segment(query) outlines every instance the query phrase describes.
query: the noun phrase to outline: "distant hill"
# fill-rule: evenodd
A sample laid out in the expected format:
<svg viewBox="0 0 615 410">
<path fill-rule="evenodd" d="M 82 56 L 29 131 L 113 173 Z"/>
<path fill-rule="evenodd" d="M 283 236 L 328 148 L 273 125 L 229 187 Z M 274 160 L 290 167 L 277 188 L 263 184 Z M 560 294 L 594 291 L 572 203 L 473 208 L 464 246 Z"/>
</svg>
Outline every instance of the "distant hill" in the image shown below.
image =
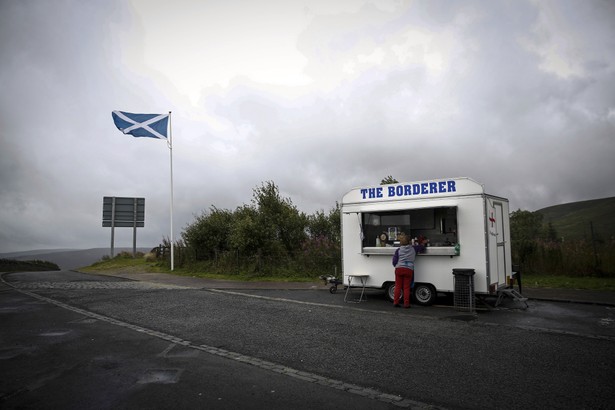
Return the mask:
<svg viewBox="0 0 615 410">
<path fill-rule="evenodd" d="M 608 240 L 615 235 L 615 196 L 610 198 L 596 199 L 553 206 L 541 209 L 535 212 L 541 213 L 545 224 L 551 222 L 559 237 L 567 241 L 576 239 L 585 239 L 590 240 L 592 236 L 591 231 L 592 225 L 595 239 L 600 240 Z"/>
<path fill-rule="evenodd" d="M 99 261 L 105 256 L 110 254 L 110 248 L 92 248 L 94 249 L 78 250 L 73 249 L 67 250 L 44 250 L 21 252 L 0 254 L 0 258 L 20 260 L 38 260 L 52 262 L 56 264 L 63 270 L 69 270 L 87 266 Z M 123 251 L 132 253 L 132 247 L 128 248 L 114 248 L 114 254 L 116 255 Z M 149 252 L 152 248 L 136 248 L 137 252 Z"/>
</svg>

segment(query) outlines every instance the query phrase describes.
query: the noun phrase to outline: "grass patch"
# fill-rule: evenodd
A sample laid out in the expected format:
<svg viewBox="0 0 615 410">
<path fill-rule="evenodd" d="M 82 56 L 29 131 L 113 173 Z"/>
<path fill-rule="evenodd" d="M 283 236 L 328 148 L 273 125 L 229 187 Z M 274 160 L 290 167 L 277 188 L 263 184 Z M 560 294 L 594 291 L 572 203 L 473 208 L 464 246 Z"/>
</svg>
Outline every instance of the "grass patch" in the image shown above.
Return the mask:
<svg viewBox="0 0 615 410">
<path fill-rule="evenodd" d="M 262 274 L 231 273 L 227 274 L 206 272 L 204 267 L 176 268 L 173 272 L 163 263 L 148 260 L 143 255 L 133 259 L 131 255 L 119 255 L 114 258 L 102 260 L 90 266 L 78 269 L 83 272 L 94 273 L 114 272 L 119 273 L 165 273 L 183 276 L 221 280 L 240 281 L 283 282 L 312 282 L 319 281 L 319 277 L 295 275 L 291 274 L 270 276 Z M 543 275 L 524 273 L 521 278 L 523 287 L 534 288 L 551 288 L 580 289 L 610 291 L 615 291 L 615 278 L 609 277 L 590 277 Z"/>
<path fill-rule="evenodd" d="M 78 269 L 79 271 L 88 273 L 107 272 L 119 272 L 142 273 L 152 273 L 165 272 L 168 270 L 163 265 L 156 262 L 148 261 L 145 256 L 137 254 L 137 257 L 133 258 L 131 254 L 125 254 L 123 253 L 113 258 L 105 258 L 89 266 L 83 267 Z"/>
<path fill-rule="evenodd" d="M 89 266 L 80 268 L 77 270 L 87 273 L 165 273 L 180 276 L 193 277 L 211 279 L 249 282 L 249 281 L 272 282 L 311 282 L 318 281 L 319 277 L 310 277 L 290 275 L 278 275 L 272 276 L 241 273 L 229 273 L 231 274 L 205 272 L 203 268 L 199 269 L 191 268 L 175 268 L 172 272 L 167 265 L 163 263 L 148 261 L 146 257 L 142 256 L 138 256 L 134 259 L 131 255 L 119 255 L 111 259 L 106 258 Z"/>
<path fill-rule="evenodd" d="M 527 274 L 522 274 L 521 278 L 523 287 L 536 288 L 553 288 L 578 289 L 608 291 L 615 291 L 615 278 L 610 277 L 606 278 L 596 277 L 582 277 L 560 276 L 547 275 Z"/>
<path fill-rule="evenodd" d="M 294 275 L 286 276 L 267 276 L 243 274 L 222 274 L 218 273 L 196 272 L 192 270 L 187 271 L 182 269 L 176 269 L 172 272 L 167 270 L 166 273 L 174 274 L 180 276 L 185 276 L 210 279 L 235 281 L 252 282 L 258 281 L 259 282 L 311 282 L 318 281 L 319 277 L 292 276 Z"/>
</svg>

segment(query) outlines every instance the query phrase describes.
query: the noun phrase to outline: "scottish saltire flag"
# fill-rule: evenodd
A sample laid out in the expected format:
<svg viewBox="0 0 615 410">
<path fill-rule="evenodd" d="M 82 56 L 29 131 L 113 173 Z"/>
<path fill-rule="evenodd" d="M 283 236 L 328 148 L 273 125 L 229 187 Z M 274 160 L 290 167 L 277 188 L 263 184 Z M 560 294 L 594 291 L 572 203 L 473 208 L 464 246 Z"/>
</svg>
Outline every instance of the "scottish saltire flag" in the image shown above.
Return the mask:
<svg viewBox="0 0 615 410">
<path fill-rule="evenodd" d="M 163 139 L 167 139 L 168 126 L 169 118 L 169 114 L 138 114 L 119 111 L 113 111 L 112 114 L 113 120 L 117 128 L 125 134 L 129 134 L 135 137 L 145 137 Z"/>
</svg>

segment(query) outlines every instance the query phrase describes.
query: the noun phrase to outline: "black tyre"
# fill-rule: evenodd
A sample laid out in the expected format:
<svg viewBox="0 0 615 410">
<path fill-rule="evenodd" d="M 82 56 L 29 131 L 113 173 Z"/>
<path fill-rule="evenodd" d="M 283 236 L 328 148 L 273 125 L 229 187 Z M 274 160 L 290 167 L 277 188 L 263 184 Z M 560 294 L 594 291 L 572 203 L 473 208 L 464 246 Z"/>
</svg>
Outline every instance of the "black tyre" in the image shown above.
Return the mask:
<svg viewBox="0 0 615 410">
<path fill-rule="evenodd" d="M 430 306 L 435 302 L 437 295 L 436 289 L 430 284 L 419 283 L 415 283 L 414 290 L 414 299 L 418 305 L 426 306 Z"/>
<path fill-rule="evenodd" d="M 384 287 L 386 296 L 389 301 L 392 302 L 394 301 L 394 294 L 395 286 L 394 282 L 387 282 Z M 404 299 L 403 290 L 402 292 L 399 303 L 403 303 L 403 297 Z"/>
</svg>

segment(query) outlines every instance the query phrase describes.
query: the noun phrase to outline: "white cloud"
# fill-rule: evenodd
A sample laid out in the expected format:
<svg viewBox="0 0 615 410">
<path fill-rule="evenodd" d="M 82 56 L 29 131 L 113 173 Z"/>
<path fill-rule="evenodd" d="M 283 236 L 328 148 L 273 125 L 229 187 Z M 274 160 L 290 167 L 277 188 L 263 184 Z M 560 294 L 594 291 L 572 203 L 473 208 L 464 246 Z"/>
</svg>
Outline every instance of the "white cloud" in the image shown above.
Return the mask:
<svg viewBox="0 0 615 410">
<path fill-rule="evenodd" d="M 310 78 L 302 73 L 307 59 L 296 50 L 295 39 L 310 20 L 299 3 L 282 1 L 260 2 L 229 1 L 224 3 L 184 1 L 170 3 L 162 1 L 153 2 L 136 0 L 131 2 L 138 22 L 127 35 L 127 40 L 133 46 L 125 51 L 127 65 L 146 72 L 157 73 L 169 82 L 160 86 L 170 87 L 169 93 L 177 92 L 187 97 L 192 104 L 197 104 L 206 88 L 218 86 L 227 87 L 234 78 L 241 77 L 263 84 L 293 86 L 309 84 Z"/>
</svg>

